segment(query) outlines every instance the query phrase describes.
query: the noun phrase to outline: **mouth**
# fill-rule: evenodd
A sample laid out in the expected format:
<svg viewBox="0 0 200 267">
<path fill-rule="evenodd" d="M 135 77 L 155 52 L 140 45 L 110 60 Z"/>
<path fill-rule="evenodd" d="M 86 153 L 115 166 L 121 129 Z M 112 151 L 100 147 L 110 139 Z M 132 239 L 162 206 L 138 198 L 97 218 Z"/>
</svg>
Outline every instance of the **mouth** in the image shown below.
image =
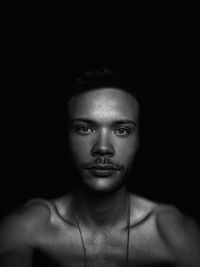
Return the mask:
<svg viewBox="0 0 200 267">
<path fill-rule="evenodd" d="M 119 169 L 112 165 L 103 165 L 97 164 L 99 165 L 93 165 L 88 168 L 89 172 L 90 170 L 91 172 L 94 176 L 101 177 L 108 177 L 110 176 Z"/>
<path fill-rule="evenodd" d="M 106 164 L 93 164 L 95 165 L 91 165 L 89 168 L 89 169 L 93 169 L 106 170 L 117 170 L 117 168 L 115 166 Z"/>
</svg>

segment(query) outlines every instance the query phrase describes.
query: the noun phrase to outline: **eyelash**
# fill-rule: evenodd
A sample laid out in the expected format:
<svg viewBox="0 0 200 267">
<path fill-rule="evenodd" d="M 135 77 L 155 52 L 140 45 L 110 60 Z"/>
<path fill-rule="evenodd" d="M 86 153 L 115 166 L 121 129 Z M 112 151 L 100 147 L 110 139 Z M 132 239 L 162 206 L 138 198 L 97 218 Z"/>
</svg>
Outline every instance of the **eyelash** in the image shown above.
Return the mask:
<svg viewBox="0 0 200 267">
<path fill-rule="evenodd" d="M 126 134 L 120 134 L 117 136 L 121 136 L 124 137 L 129 135 L 132 131 L 131 129 L 123 127 L 121 127 L 117 129 L 113 132 L 115 132 L 121 129 L 126 131 Z M 90 130 L 94 131 L 91 127 L 87 126 L 80 126 L 82 127 L 77 127 L 76 130 L 78 133 L 83 135 L 87 135 L 90 133 L 86 132 L 81 132 L 81 129 L 86 128 L 90 129 Z"/>
</svg>

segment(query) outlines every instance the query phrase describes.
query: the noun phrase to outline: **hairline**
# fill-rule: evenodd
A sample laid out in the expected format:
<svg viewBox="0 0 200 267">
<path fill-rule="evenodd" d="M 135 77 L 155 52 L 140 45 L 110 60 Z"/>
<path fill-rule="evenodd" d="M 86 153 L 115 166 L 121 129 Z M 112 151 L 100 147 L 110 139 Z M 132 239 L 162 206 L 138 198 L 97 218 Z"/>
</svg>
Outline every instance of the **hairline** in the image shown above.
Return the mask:
<svg viewBox="0 0 200 267">
<path fill-rule="evenodd" d="M 130 90 L 122 87 L 113 86 L 109 85 L 104 85 L 106 86 L 98 86 L 86 89 L 82 91 L 80 91 L 76 93 L 75 93 L 68 97 L 67 102 L 67 107 L 68 107 L 71 100 L 76 97 L 82 95 L 86 94 L 93 91 L 106 90 L 115 90 L 127 93 L 128 94 L 131 96 L 132 96 L 133 100 L 136 101 L 137 104 L 140 110 L 140 104 L 138 99 L 135 93 L 134 92 L 130 92 Z"/>
</svg>

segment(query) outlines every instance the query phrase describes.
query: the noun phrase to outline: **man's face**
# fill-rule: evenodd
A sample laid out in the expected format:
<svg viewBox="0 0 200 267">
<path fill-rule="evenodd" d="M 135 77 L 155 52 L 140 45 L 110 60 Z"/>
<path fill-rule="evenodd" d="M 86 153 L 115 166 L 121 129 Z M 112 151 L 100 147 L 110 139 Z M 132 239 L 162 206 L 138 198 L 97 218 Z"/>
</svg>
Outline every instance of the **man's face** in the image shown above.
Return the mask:
<svg viewBox="0 0 200 267">
<path fill-rule="evenodd" d="M 70 128 L 69 133 L 69 145 L 75 165 L 78 171 L 81 184 L 91 191 L 96 192 L 112 192 L 122 187 L 124 180 L 132 165 L 138 146 L 138 117 L 139 109 L 138 104 L 135 98 L 127 92 L 113 88 L 102 88 L 78 95 L 72 98 L 69 103 Z"/>
</svg>

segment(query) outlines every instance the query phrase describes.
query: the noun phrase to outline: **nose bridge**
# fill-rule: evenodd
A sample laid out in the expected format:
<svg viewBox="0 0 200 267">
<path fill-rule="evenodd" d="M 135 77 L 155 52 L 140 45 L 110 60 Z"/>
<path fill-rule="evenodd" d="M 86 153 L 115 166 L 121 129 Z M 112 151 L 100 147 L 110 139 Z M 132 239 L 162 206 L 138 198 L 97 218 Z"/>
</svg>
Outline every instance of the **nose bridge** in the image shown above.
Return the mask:
<svg viewBox="0 0 200 267">
<path fill-rule="evenodd" d="M 96 141 L 94 145 L 93 151 L 94 153 L 105 154 L 113 154 L 114 152 L 113 146 L 111 140 L 110 134 L 107 128 L 105 127 L 104 127 L 98 132 Z"/>
</svg>

